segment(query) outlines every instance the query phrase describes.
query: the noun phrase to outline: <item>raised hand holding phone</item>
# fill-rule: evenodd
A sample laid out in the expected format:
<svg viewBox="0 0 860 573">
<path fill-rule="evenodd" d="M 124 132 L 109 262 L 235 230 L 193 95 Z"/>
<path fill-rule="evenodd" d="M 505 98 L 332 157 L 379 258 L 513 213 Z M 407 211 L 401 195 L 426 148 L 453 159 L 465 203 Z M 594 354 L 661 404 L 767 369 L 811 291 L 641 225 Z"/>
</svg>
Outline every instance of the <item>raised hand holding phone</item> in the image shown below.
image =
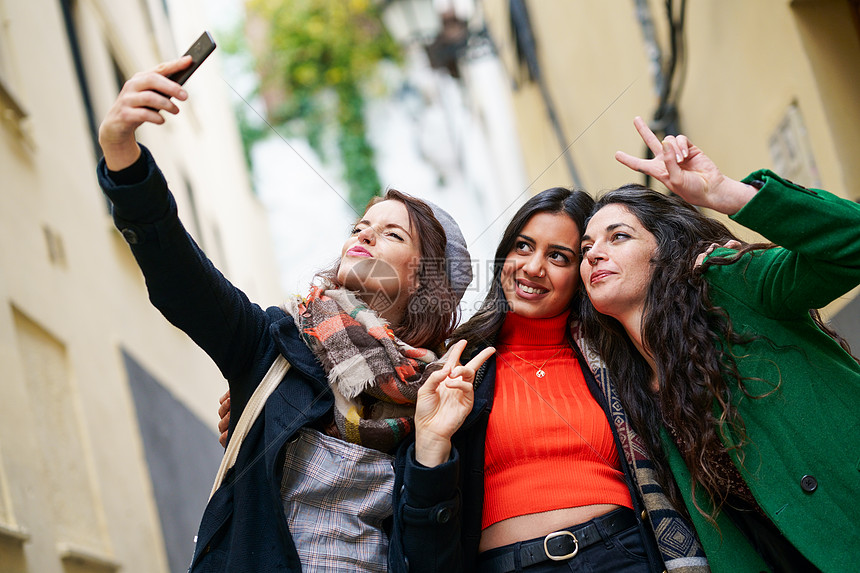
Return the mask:
<svg viewBox="0 0 860 573">
<path fill-rule="evenodd" d="M 135 138 L 135 130 L 146 121 L 160 126 L 166 119 L 158 112 L 163 111 L 176 115 L 180 110 L 171 98 L 184 102 L 189 95 L 174 78 L 185 81 L 216 46 L 207 32 L 202 36 L 196 41 L 185 55 L 175 60 L 162 63 L 150 70 L 137 73 L 126 82 L 103 120 L 99 130 L 99 139 L 108 169 L 112 171 L 119 171 L 133 164 L 141 154 Z"/>
</svg>

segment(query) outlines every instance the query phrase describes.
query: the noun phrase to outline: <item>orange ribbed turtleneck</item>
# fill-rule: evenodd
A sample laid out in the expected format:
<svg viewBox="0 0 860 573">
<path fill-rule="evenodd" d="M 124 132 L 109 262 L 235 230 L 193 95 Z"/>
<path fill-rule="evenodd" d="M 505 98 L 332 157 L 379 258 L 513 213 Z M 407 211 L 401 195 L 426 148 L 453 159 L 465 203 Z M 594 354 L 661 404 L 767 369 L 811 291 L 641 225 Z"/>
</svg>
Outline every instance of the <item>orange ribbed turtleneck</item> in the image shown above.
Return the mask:
<svg viewBox="0 0 860 573">
<path fill-rule="evenodd" d="M 566 332 L 569 313 L 546 319 L 531 319 L 508 313 L 496 344 L 496 376 L 493 407 L 489 419 L 485 449 L 485 483 L 483 528 L 515 516 L 595 504 L 614 504 L 633 508 L 631 498 L 620 468 L 617 451 L 606 416 L 589 391 L 575 354 L 567 342 Z M 543 377 L 535 375 L 539 367 L 546 373 Z"/>
</svg>

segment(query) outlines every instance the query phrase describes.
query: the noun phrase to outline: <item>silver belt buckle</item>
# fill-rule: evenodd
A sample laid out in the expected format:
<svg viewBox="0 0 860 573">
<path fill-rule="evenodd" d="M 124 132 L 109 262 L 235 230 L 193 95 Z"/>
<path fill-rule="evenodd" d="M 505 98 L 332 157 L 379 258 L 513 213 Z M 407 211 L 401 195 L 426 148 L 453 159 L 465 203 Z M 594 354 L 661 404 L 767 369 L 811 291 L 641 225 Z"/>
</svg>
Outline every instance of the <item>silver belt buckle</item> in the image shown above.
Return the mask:
<svg viewBox="0 0 860 573">
<path fill-rule="evenodd" d="M 578 552 L 579 547 L 578 544 L 578 540 L 574 534 L 569 531 L 563 530 L 551 533 L 546 536 L 544 540 L 544 550 L 546 555 L 550 560 L 557 561 L 563 561 L 574 557 Z M 573 540 L 575 545 L 574 549 L 571 553 L 564 555 L 554 555 L 549 552 L 547 544 L 550 540 L 562 536 L 570 536 Z"/>
</svg>

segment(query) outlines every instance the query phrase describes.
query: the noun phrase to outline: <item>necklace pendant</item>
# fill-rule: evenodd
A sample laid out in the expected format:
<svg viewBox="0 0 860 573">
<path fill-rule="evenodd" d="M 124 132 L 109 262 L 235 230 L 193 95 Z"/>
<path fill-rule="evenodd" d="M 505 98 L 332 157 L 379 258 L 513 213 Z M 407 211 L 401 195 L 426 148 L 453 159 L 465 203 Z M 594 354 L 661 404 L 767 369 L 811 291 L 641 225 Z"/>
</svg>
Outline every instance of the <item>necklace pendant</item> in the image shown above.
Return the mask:
<svg viewBox="0 0 860 573">
<path fill-rule="evenodd" d="M 544 370 L 542 369 L 538 369 L 536 373 L 536 376 L 539 378 L 543 378 L 546 374 Z"/>
</svg>

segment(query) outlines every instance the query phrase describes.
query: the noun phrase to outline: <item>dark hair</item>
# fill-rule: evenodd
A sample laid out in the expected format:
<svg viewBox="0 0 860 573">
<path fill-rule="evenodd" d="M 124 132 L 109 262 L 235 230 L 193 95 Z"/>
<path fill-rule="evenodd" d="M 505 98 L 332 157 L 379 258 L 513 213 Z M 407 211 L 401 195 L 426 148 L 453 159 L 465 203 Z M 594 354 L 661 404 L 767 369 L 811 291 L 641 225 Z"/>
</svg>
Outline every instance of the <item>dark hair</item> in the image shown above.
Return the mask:
<svg viewBox="0 0 860 573">
<path fill-rule="evenodd" d="M 711 409 L 716 396 L 724 420 L 734 423 L 736 416 L 730 401 L 731 395 L 721 369 L 721 353 L 714 343 L 713 333 L 725 331 L 728 323 L 724 316 L 707 312 L 710 308 L 705 293 L 705 283 L 692 267 L 696 256 L 710 245 L 737 239 L 724 225 L 703 215 L 690 205 L 676 198 L 658 193 L 640 185 L 630 184 L 604 194 L 595 204 L 592 215 L 607 205 L 618 204 L 628 209 L 654 238 L 658 246 L 651 261 L 651 278 L 645 300 L 641 327 L 643 344 L 649 349 L 661 349 L 653 354 L 661 391 L 654 393 L 650 390 L 651 368 L 636 348 L 618 319 L 597 313 L 587 297 L 582 298 L 581 317 L 585 336 L 594 343 L 607 365 L 626 412 L 633 426 L 643 439 L 655 465 L 656 475 L 677 510 L 686 513 L 677 489 L 673 487 L 666 459 L 661 447 L 660 430 L 664 423 L 676 432 L 686 451 L 681 452 L 690 470 L 694 483 L 701 482 L 712 495 L 718 490 L 713 467 L 700 453 L 722 445 L 716 432 L 717 421 Z"/>
<path fill-rule="evenodd" d="M 469 341 L 463 355 L 468 355 L 477 347 L 493 343 L 509 309 L 501 283 L 501 273 L 506 259 L 513 248 L 522 229 L 534 215 L 541 213 L 559 214 L 564 213 L 575 223 L 580 233 L 584 230 L 585 220 L 595 202 L 585 191 L 574 191 L 560 186 L 542 191 L 530 198 L 515 214 L 506 228 L 496 250 L 491 281 L 488 292 L 480 308 L 471 319 L 455 330 L 451 338 L 452 343 L 462 339 Z M 579 308 L 579 290 L 570 303 L 570 309 Z"/>
<path fill-rule="evenodd" d="M 757 335 L 735 332 L 727 312 L 712 305 L 703 272 L 711 265 L 732 264 L 749 251 L 773 248 L 773 244 L 748 244 L 731 257 L 713 257 L 697 269 L 694 265 L 695 258 L 713 243 L 721 244 L 737 238 L 721 223 L 704 215 L 677 197 L 664 195 L 639 185 L 630 184 L 606 193 L 596 203 L 591 214 L 610 204 L 623 205 L 654 237 L 658 247 L 651 261 L 651 277 L 644 304 L 641 332 L 643 345 L 652 355 L 659 384 L 658 393 L 651 392 L 651 368 L 633 344 L 619 321 L 596 311 L 587 297 L 583 297 L 581 313 L 584 335 L 594 343 L 604 360 L 632 425 L 642 438 L 655 466 L 656 475 L 676 509 L 685 514 L 685 506 L 671 478 L 667 460 L 661 446 L 660 429 L 665 425 L 673 435 L 691 475 L 693 489 L 701 484 L 713 502 L 714 510 L 710 515 L 697 508 L 707 519 L 713 520 L 728 495 L 727 485 L 719 480 L 713 453 L 726 451 L 718 431 L 728 436 L 738 449 L 748 442 L 743 422 L 732 401 L 732 382 L 739 385 L 740 391 L 753 398 L 747 391 L 738 371 L 732 347 L 761 338 Z M 825 332 L 831 332 L 812 311 L 811 316 Z"/>
<path fill-rule="evenodd" d="M 394 334 L 411 346 L 440 350 L 459 319 L 458 299 L 452 288 L 446 272 L 445 253 L 447 238 L 443 227 L 433 214 L 432 210 L 425 202 L 390 187 L 383 196 L 370 199 L 364 213 L 372 206 L 383 201 L 392 200 L 402 202 L 406 207 L 410 223 L 418 242 L 421 259 L 417 273 L 418 289 L 412 293 L 406 302 L 404 315 L 399 324 L 391 326 Z M 339 259 L 332 268 L 319 272 L 318 275 L 337 284 L 336 278 L 340 263 Z"/>
</svg>

